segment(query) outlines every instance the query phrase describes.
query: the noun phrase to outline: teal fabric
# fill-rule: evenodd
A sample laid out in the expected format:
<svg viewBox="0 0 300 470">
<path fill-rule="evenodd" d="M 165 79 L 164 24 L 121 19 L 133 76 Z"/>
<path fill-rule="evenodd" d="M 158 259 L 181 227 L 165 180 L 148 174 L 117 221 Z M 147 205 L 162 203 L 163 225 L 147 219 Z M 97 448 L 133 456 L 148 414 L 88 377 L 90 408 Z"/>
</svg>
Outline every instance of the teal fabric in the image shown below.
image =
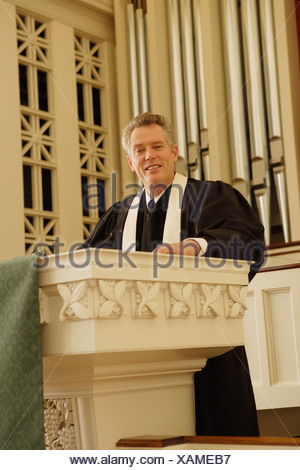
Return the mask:
<svg viewBox="0 0 300 470">
<path fill-rule="evenodd" d="M 33 254 L 22 257 L 6 260 L 0 262 L 0 449 L 17 449 L 28 450 L 44 448 L 43 402 L 43 387 L 41 341 L 39 311 L 37 277 L 37 271 L 35 267 L 37 256 Z"/>
</svg>

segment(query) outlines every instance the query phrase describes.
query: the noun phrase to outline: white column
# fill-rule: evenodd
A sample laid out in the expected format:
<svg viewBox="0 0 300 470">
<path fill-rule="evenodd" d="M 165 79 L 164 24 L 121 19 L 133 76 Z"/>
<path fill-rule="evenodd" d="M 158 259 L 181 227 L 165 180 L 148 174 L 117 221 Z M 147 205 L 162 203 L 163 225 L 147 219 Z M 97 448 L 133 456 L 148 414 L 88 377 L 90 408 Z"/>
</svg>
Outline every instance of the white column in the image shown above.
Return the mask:
<svg viewBox="0 0 300 470">
<path fill-rule="evenodd" d="M 170 84 L 170 50 L 168 47 L 168 35 L 167 12 L 167 2 L 158 0 L 149 0 L 147 3 L 147 37 L 148 59 L 148 69 L 150 92 L 150 107 L 152 112 L 162 114 L 172 119 L 172 96 Z"/>
<path fill-rule="evenodd" d="M 115 44 L 109 41 L 106 41 L 104 51 L 105 49 L 105 70 L 106 74 L 105 79 L 106 84 L 105 93 L 105 110 L 104 114 L 107 120 L 105 125 L 109 130 L 107 138 L 109 165 L 109 171 L 112 175 L 111 179 L 107 181 L 106 204 L 107 208 L 114 203 L 122 198 L 122 177 L 120 169 L 122 165 L 122 162 L 127 165 L 127 160 L 124 155 L 120 155 L 121 130 L 119 130 L 118 121 L 118 113 L 116 73 L 115 56 Z"/>
<path fill-rule="evenodd" d="M 229 141 L 228 126 L 228 119 L 224 73 L 223 54 L 223 42 L 221 34 L 222 31 L 220 17 L 220 2 L 217 0 L 199 0 L 200 6 L 202 25 L 202 38 L 204 46 L 203 51 L 204 73 L 206 88 L 207 116 L 208 128 L 208 138 L 211 161 L 211 180 L 220 179 L 231 184 L 231 171 Z"/>
<path fill-rule="evenodd" d="M 130 80 L 129 69 L 130 60 L 128 51 L 127 38 L 128 33 L 127 28 L 127 17 L 126 10 L 127 0 L 114 0 L 114 18 L 115 26 L 116 48 L 117 82 L 119 122 L 120 134 L 123 128 L 133 116 L 131 114 Z M 137 182 L 135 176 L 130 169 L 126 158 L 126 154 L 122 147 L 121 140 L 120 138 L 120 148 L 121 154 L 120 165 L 122 177 L 122 191 L 125 192 L 124 187 L 128 184 Z"/>
<path fill-rule="evenodd" d="M 51 27 L 53 74 L 51 75 L 55 115 L 55 125 L 57 161 L 58 165 L 57 173 L 57 192 L 56 196 L 58 201 L 60 242 L 65 244 L 62 251 L 68 250 L 72 244 L 83 240 L 81 191 L 80 176 L 80 165 L 78 137 L 78 123 L 74 45 L 74 32 L 72 27 L 53 21 Z"/>
</svg>

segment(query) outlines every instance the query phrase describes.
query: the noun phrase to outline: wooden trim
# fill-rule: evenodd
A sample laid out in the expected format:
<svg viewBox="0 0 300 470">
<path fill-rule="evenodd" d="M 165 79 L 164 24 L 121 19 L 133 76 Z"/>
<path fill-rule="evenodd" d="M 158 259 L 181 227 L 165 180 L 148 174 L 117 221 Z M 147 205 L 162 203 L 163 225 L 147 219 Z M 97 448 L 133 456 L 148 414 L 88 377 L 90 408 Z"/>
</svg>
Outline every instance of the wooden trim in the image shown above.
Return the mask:
<svg viewBox="0 0 300 470">
<path fill-rule="evenodd" d="M 269 253 L 268 251 L 268 257 L 274 257 L 283 255 L 287 255 L 295 253 L 300 253 L 300 247 L 298 250 L 294 250 L 282 252 Z"/>
<path fill-rule="evenodd" d="M 162 448 L 174 445 L 183 444 L 202 444 L 225 445 L 250 446 L 278 446 L 287 447 L 285 446 L 300 448 L 300 438 L 286 437 L 254 437 L 232 436 L 161 436 L 140 436 L 129 438 L 120 439 L 116 444 L 116 447 L 153 448 Z"/>
<path fill-rule="evenodd" d="M 129 438 L 120 439 L 116 444 L 116 447 L 129 447 L 158 448 L 163 448 L 169 446 L 175 445 L 182 444 L 187 442 L 185 436 L 154 436 L 148 435 L 150 436 L 140 436 Z"/>
<path fill-rule="evenodd" d="M 232 436 L 186 436 L 186 442 L 190 443 L 209 444 L 239 445 L 248 446 L 285 446 L 289 446 L 300 447 L 300 438 L 276 437 L 254 437 Z"/>
<path fill-rule="evenodd" d="M 283 265 L 271 267 L 261 268 L 259 271 L 259 273 L 275 271 L 286 270 L 291 269 L 295 269 L 300 268 L 300 262 L 288 265 Z"/>
<path fill-rule="evenodd" d="M 299 246 L 300 249 L 300 241 L 295 241 L 293 242 L 281 243 L 269 245 L 267 247 L 268 250 L 276 249 L 280 248 L 284 248 L 294 246 Z"/>
</svg>

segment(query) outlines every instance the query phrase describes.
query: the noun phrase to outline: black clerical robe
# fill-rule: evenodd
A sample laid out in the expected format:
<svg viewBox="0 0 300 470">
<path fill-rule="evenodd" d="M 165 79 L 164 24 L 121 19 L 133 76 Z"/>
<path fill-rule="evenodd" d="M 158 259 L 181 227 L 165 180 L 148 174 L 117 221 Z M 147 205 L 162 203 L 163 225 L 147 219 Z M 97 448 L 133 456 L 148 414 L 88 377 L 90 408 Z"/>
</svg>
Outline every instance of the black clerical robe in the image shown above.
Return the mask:
<svg viewBox="0 0 300 470">
<path fill-rule="evenodd" d="M 229 185 L 220 181 L 200 181 L 189 178 L 187 182 L 182 201 L 181 224 L 181 240 L 188 238 L 204 238 L 208 244 L 205 256 L 224 258 L 254 260 L 249 276 L 250 280 L 263 262 L 264 242 L 264 229 L 255 213 L 243 196 Z M 244 347 L 238 347 L 221 356 L 209 359 L 203 371 L 197 372 L 194 377 L 195 387 L 196 433 L 200 435 L 243 435 L 254 436 L 259 434 L 253 391 Z M 147 208 L 144 193 L 140 199 L 139 208 L 136 226 L 136 251 L 152 251 L 162 240 L 164 227 L 170 192 L 168 188 L 150 213 Z M 122 249 L 122 237 L 125 221 L 134 196 L 130 196 L 115 204 L 103 215 L 85 244 L 87 246 Z"/>
</svg>

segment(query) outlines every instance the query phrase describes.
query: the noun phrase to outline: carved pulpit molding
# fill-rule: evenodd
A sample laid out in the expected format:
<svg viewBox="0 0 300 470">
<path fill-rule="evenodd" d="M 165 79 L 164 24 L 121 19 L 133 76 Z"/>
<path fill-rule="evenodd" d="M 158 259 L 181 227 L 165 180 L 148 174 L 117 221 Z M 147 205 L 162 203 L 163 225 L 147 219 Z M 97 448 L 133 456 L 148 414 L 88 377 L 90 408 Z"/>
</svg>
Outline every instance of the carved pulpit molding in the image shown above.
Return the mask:
<svg viewBox="0 0 300 470">
<path fill-rule="evenodd" d="M 242 318 L 246 309 L 248 263 L 216 259 L 208 261 L 204 258 L 182 257 L 174 256 L 171 263 L 168 255 L 160 255 L 155 257 L 150 253 L 131 253 L 125 256 L 114 250 L 100 250 L 91 249 L 88 254 L 83 250 L 70 254 L 61 254 L 59 260 L 54 256 L 41 261 L 40 279 L 46 281 L 40 283 L 39 294 L 41 323 L 49 324 L 49 296 L 59 293 L 63 303 L 59 317 L 60 321 L 70 320 L 109 319 L 117 320 L 124 317 L 135 319 L 153 319 L 160 317 L 169 319 L 208 318 L 222 317 L 226 318 Z M 56 282 L 49 282 L 54 274 Z"/>
<path fill-rule="evenodd" d="M 249 267 L 248 262 L 175 256 L 171 260 L 169 255 L 136 252 L 121 253 L 115 250 L 92 250 L 41 257 L 38 272 L 44 380 L 46 447 L 52 449 L 111 449 L 128 429 L 129 422 L 132 435 L 153 434 L 159 429 L 162 434 L 170 434 L 176 429 L 186 435 L 194 434 L 194 395 L 193 374 L 205 367 L 207 359 L 224 353 L 244 343 L 243 326 Z"/>
<path fill-rule="evenodd" d="M 106 319 L 118 319 L 125 315 L 137 319 L 147 319 L 164 316 L 169 319 L 194 317 L 199 318 L 213 318 L 218 316 L 228 318 L 242 318 L 246 309 L 247 286 L 223 285 L 217 284 L 169 283 L 132 281 L 100 280 L 87 280 L 57 285 L 58 292 L 63 301 L 63 306 L 60 311 L 60 321 L 71 320 Z M 49 314 L 47 306 L 47 294 L 40 288 L 40 309 L 41 323 L 49 324 Z M 127 291 L 130 299 L 130 311 L 124 307 L 124 296 Z"/>
<path fill-rule="evenodd" d="M 213 318 L 217 316 L 228 318 L 243 318 L 246 308 L 247 286 L 238 286 L 230 285 L 225 287 L 219 284 L 207 284 L 195 285 L 191 283 L 185 284 L 170 282 L 162 285 L 158 282 L 131 282 L 110 280 L 98 281 L 91 279 L 89 280 L 56 285 L 63 302 L 59 317 L 61 321 L 67 320 L 110 319 L 118 319 L 123 316 L 131 315 L 132 318 L 141 319 L 146 319 L 164 316 L 169 319 L 195 317 L 200 318 Z M 49 313 L 47 305 L 47 296 L 41 288 L 39 292 L 40 304 L 40 318 L 41 324 L 49 324 Z M 125 309 L 122 300 L 125 290 L 129 291 L 131 302 L 131 313 Z"/>
</svg>

